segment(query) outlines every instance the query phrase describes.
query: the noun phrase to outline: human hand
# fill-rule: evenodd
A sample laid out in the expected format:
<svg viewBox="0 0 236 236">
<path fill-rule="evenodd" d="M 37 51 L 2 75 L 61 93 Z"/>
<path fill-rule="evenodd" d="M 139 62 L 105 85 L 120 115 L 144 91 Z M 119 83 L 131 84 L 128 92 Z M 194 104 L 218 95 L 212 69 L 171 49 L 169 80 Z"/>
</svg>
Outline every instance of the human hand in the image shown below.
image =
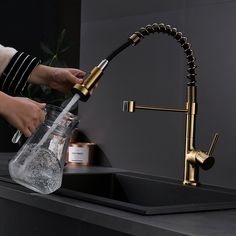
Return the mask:
<svg viewBox="0 0 236 236">
<path fill-rule="evenodd" d="M 36 84 L 46 85 L 52 88 L 62 92 L 65 93 L 70 93 L 73 86 L 77 83 L 82 84 L 83 82 L 83 78 L 85 74 L 86 73 L 78 69 L 70 68 L 61 68 L 53 67 L 42 65 L 38 65 L 32 72 L 30 78 L 29 77 L 29 82 Z"/>
<path fill-rule="evenodd" d="M 43 122 L 45 118 L 45 114 L 43 110 L 41 109 L 44 109 L 46 105 L 45 103 L 39 103 L 34 101 L 27 98 L 19 97 L 12 97 L 4 93 L 0 92 L 0 101 L 1 99 L 0 108 L 0 114 L 13 126 L 22 132 L 26 137 L 30 137 L 36 130 L 39 125 Z"/>
</svg>

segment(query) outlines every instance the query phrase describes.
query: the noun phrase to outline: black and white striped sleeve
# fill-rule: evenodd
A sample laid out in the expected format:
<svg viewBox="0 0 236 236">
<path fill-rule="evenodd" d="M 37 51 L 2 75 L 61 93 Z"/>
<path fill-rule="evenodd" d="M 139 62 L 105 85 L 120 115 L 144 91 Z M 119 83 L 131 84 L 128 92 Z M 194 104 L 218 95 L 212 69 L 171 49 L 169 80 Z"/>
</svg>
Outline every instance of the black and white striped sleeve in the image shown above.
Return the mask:
<svg viewBox="0 0 236 236">
<path fill-rule="evenodd" d="M 32 71 L 40 62 L 40 60 L 35 57 L 33 57 L 23 52 L 21 52 L 17 51 L 11 59 L 10 61 L 3 71 L 0 78 L 0 91 L 15 95 L 18 94 L 22 95 L 24 91 L 27 87 L 28 86 L 28 82 L 27 81 Z"/>
</svg>

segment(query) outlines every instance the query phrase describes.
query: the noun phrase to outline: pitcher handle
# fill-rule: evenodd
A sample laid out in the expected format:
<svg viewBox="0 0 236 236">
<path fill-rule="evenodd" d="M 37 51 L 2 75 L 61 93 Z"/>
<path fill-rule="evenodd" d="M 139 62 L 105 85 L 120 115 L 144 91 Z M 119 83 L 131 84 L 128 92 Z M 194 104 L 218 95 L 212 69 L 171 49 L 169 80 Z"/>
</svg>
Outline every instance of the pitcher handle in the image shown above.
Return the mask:
<svg viewBox="0 0 236 236">
<path fill-rule="evenodd" d="M 11 141 L 13 141 L 11 142 L 15 144 L 19 142 L 19 141 L 22 136 L 22 132 L 19 130 L 17 130 L 13 136 Z"/>
</svg>

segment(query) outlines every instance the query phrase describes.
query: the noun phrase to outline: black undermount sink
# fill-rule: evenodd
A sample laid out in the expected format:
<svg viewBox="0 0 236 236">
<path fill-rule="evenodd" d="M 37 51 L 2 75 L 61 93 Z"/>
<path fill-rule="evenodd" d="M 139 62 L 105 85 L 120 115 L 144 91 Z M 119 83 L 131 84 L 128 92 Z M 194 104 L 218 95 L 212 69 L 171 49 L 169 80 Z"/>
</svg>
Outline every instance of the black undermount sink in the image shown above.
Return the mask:
<svg viewBox="0 0 236 236">
<path fill-rule="evenodd" d="M 218 187 L 203 186 L 197 187 L 184 186 L 180 182 L 167 179 L 128 172 L 121 172 L 119 173 L 109 173 L 66 175 L 63 178 L 62 188 L 58 190 L 55 194 L 86 201 L 144 215 L 164 214 L 190 212 L 230 209 L 236 208 L 236 191 Z"/>
</svg>

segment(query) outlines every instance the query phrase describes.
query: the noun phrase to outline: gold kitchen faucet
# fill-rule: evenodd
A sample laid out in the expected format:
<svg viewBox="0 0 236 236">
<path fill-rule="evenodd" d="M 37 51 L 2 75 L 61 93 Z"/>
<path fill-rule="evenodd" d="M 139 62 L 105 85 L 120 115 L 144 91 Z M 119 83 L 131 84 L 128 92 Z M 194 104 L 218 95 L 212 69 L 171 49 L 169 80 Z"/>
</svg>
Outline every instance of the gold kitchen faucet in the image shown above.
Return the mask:
<svg viewBox="0 0 236 236">
<path fill-rule="evenodd" d="M 95 67 L 91 71 L 88 76 L 84 81 L 83 84 L 76 84 L 71 91 L 74 93 L 79 93 L 81 101 L 87 101 L 90 97 L 105 69 L 112 60 L 123 51 L 130 46 L 134 46 L 141 42 L 145 37 L 154 34 L 166 34 L 176 40 L 183 49 L 186 56 L 187 68 L 188 73 L 187 76 L 188 81 L 187 86 L 187 100 L 185 109 L 164 108 L 136 105 L 134 101 L 124 101 L 123 106 L 124 111 L 133 112 L 137 109 L 162 111 L 177 112 L 182 112 L 186 113 L 186 124 L 185 147 L 185 153 L 184 176 L 183 184 L 197 186 L 199 182 L 199 167 L 205 170 L 210 169 L 214 163 L 214 159 L 212 155 L 215 146 L 218 140 L 219 135 L 216 133 L 208 152 L 204 152 L 195 148 L 195 124 L 197 108 L 196 95 L 196 74 L 195 69 L 197 68 L 193 51 L 187 38 L 183 36 L 182 32 L 178 31 L 177 28 L 161 23 L 153 23 L 140 28 L 139 30 L 135 32 L 121 45 L 112 52 Z"/>
<path fill-rule="evenodd" d="M 185 148 L 184 175 L 183 184 L 187 185 L 196 186 L 199 184 L 199 167 L 205 170 L 210 169 L 214 164 L 214 158 L 212 154 L 219 137 L 219 133 L 216 133 L 213 139 L 212 143 L 208 152 L 201 151 L 195 148 L 195 128 L 197 108 L 196 95 L 196 85 L 187 85 L 187 97 L 186 108 L 182 109 L 174 108 L 166 108 L 146 106 L 142 105 L 138 105 L 133 101 L 123 101 L 123 111 L 128 112 L 135 112 L 136 109 L 147 110 L 161 111 L 176 112 L 182 112 L 186 113 L 186 121 Z"/>
</svg>

